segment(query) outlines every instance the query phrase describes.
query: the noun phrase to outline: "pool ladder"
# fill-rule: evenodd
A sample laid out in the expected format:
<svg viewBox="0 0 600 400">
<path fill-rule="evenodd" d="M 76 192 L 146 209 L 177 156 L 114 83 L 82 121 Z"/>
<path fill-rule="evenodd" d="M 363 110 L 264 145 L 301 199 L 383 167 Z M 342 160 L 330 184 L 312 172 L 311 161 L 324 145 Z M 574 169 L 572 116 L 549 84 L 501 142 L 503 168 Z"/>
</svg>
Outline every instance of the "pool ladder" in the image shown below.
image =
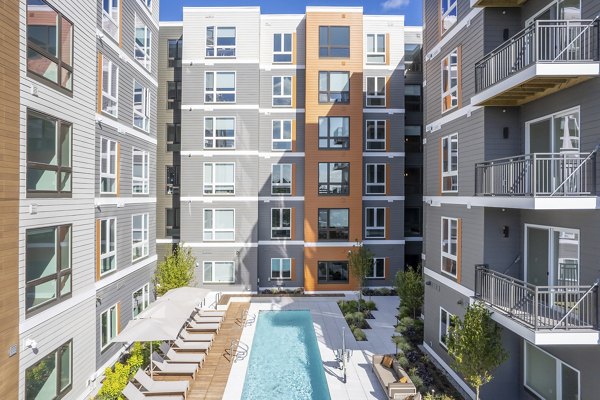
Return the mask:
<svg viewBox="0 0 600 400">
<path fill-rule="evenodd" d="M 230 342 L 230 362 L 243 360 L 248 354 L 249 349 L 247 345 L 243 343 L 238 339 L 232 339 Z"/>
<path fill-rule="evenodd" d="M 249 310 L 243 310 L 240 315 L 239 320 L 242 322 L 243 326 L 249 326 L 253 324 L 256 320 L 256 315 L 254 314 L 249 314 Z"/>
</svg>

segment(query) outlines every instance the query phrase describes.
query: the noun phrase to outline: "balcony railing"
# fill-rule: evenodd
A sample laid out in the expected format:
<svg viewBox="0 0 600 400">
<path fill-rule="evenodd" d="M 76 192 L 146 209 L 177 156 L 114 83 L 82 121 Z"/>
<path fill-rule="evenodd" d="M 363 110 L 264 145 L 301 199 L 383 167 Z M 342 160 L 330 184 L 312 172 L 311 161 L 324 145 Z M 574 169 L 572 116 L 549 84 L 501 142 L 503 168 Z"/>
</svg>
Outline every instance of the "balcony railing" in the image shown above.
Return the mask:
<svg viewBox="0 0 600 400">
<path fill-rule="evenodd" d="M 563 286 L 535 286 L 509 276 L 490 270 L 485 266 L 479 264 L 476 268 L 475 287 L 475 297 L 530 328 L 536 331 L 543 330 L 598 329 L 598 283 L 588 286 L 569 285 Z"/>
<path fill-rule="evenodd" d="M 572 20 L 538 21 L 523 30 L 488 54 L 475 65 L 476 89 L 478 93 L 523 70 L 536 63 L 583 63 L 599 61 L 599 47 L 600 39 L 598 19 L 593 20 Z"/>
<path fill-rule="evenodd" d="M 590 196 L 595 194 L 596 151 L 589 153 L 537 153 L 499 159 L 476 164 L 475 169 L 475 196 L 531 196 L 535 197 L 552 196 Z"/>
</svg>

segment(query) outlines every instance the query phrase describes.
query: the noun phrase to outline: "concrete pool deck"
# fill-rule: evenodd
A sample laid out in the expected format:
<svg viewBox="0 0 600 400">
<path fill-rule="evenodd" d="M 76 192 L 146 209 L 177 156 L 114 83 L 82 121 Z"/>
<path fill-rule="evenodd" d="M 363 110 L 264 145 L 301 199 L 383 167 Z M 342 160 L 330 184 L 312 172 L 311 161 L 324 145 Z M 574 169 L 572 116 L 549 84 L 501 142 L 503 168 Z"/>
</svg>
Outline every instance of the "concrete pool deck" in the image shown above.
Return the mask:
<svg viewBox="0 0 600 400">
<path fill-rule="evenodd" d="M 229 400 L 240 399 L 242 392 L 257 321 L 252 321 L 253 316 L 258 317 L 260 310 L 310 310 L 312 318 L 331 398 L 337 400 L 386 399 L 386 396 L 371 368 L 370 360 L 373 354 L 395 353 L 395 346 L 390 339 L 393 334 L 399 300 L 397 296 L 371 297 L 376 303 L 379 310 L 373 312 L 375 319 L 367 320 L 372 329 L 364 330 L 369 340 L 362 342 L 357 342 L 350 331 L 336 303 L 340 299 L 349 300 L 353 298 L 349 296 L 343 298 L 292 298 L 288 297 L 252 298 L 250 302 L 248 325 L 244 329 L 240 338 L 242 347 L 248 346 L 249 351 L 244 358 L 236 360 L 232 366 L 223 398 Z M 342 383 L 342 371 L 338 369 L 333 350 L 342 347 L 342 327 L 346 327 L 346 345 L 353 353 L 347 368 L 347 384 Z M 245 299 L 239 301 L 249 301 Z"/>
</svg>

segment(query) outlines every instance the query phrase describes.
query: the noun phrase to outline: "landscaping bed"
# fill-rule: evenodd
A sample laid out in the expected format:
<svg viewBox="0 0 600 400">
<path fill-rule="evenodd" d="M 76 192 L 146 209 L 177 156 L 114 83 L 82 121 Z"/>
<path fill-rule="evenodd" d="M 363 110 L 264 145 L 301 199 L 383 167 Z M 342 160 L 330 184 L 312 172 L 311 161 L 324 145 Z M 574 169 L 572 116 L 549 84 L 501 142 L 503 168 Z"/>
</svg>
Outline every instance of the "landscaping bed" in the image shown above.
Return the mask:
<svg viewBox="0 0 600 400">
<path fill-rule="evenodd" d="M 384 288 L 364 288 L 362 292 L 363 296 L 396 296 L 398 295 L 396 289 Z"/>
<path fill-rule="evenodd" d="M 377 310 L 376 304 L 372 301 L 366 301 L 362 298 L 360 301 L 352 300 L 349 301 L 341 300 L 337 303 L 352 333 L 357 341 L 366 341 L 367 339 L 363 329 L 371 329 L 370 325 L 368 324 L 367 319 L 374 319 L 372 311 Z M 360 305 L 360 312 L 359 309 L 359 303 Z"/>
</svg>

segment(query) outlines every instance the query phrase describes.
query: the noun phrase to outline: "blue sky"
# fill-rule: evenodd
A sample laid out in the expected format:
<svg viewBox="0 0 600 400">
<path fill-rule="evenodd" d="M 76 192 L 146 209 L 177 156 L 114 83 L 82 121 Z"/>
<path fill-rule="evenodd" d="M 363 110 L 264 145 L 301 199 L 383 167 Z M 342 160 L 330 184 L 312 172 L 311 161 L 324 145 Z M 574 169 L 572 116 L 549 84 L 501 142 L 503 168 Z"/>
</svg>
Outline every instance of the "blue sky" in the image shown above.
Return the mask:
<svg viewBox="0 0 600 400">
<path fill-rule="evenodd" d="M 363 6 L 365 14 L 402 14 L 406 16 L 405 25 L 422 25 L 422 0 L 188 0 L 161 0 L 160 15 L 160 21 L 168 21 L 181 20 L 182 16 L 182 6 L 261 6 L 262 13 L 304 13 L 306 6 L 316 6 L 320 5 L 335 6 Z"/>
</svg>

